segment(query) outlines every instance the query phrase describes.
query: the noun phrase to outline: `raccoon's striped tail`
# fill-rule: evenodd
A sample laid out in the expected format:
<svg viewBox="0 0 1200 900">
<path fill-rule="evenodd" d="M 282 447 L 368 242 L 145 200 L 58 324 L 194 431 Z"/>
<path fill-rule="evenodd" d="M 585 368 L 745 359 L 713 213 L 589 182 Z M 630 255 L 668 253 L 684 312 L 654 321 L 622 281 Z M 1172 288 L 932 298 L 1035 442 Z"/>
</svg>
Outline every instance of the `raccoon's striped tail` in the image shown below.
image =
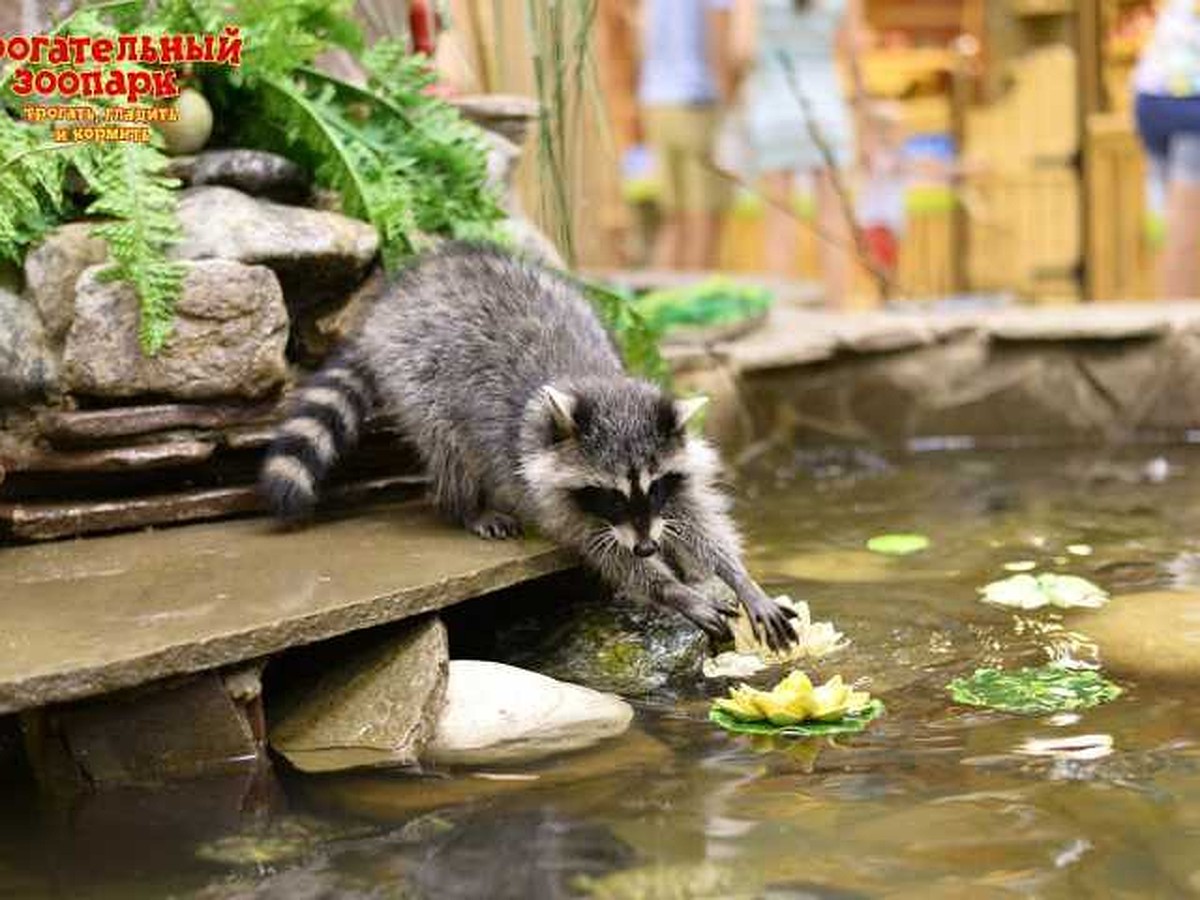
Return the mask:
<svg viewBox="0 0 1200 900">
<path fill-rule="evenodd" d="M 259 478 L 260 489 L 272 512 L 279 518 L 292 523 L 310 516 L 315 505 L 319 486 L 338 459 L 356 445 L 363 423 L 371 408 L 372 396 L 369 379 L 346 357 L 338 356 L 325 365 L 298 393 L 268 450 Z"/>
</svg>

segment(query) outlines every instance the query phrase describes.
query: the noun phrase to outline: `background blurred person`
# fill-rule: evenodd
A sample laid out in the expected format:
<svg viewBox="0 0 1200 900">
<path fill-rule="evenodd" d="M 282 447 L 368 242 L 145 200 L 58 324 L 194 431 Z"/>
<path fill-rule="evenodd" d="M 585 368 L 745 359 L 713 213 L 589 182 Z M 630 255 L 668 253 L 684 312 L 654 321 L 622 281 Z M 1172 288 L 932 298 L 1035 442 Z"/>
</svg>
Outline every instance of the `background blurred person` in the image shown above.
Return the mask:
<svg viewBox="0 0 1200 900">
<path fill-rule="evenodd" d="M 856 102 L 863 94 L 856 47 L 862 21 L 861 0 L 738 0 L 735 9 L 735 54 L 748 73 L 741 91 L 742 115 L 748 163 L 770 199 L 765 220 L 765 262 L 769 270 L 784 277 L 793 274 L 799 227 L 794 209 L 797 173 L 813 174 L 818 226 L 821 233 L 821 267 L 828 305 L 844 306 L 848 295 L 853 248 L 852 225 L 837 193 L 829 163 L 812 135 L 796 90 L 804 96 L 814 124 L 838 169 L 844 171 L 854 160 L 852 115 L 846 104 L 838 71 L 837 56 L 840 51 L 849 65 Z"/>
<path fill-rule="evenodd" d="M 1160 262 L 1159 289 L 1163 296 L 1174 298 L 1200 296 L 1200 11 L 1195 0 L 1165 0 L 1159 11 L 1151 37 L 1141 55 L 1133 76 L 1137 128 L 1148 154 L 1149 195 L 1165 208 L 1165 244 Z"/>
<path fill-rule="evenodd" d="M 642 53 L 638 92 L 647 143 L 655 156 L 661 183 L 662 220 L 655 250 L 655 265 L 673 268 L 710 268 L 715 265 L 721 214 L 729 198 L 726 181 L 712 168 L 711 157 L 721 104 L 732 92 L 730 0 L 643 0 Z"/>
</svg>

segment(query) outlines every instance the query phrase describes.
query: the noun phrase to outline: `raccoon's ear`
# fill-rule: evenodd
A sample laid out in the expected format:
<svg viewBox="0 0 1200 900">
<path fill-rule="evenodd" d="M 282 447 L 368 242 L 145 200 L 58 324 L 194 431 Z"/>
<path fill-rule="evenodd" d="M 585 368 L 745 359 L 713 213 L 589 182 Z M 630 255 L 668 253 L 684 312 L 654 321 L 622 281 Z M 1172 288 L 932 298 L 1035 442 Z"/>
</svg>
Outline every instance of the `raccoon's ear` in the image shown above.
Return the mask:
<svg viewBox="0 0 1200 900">
<path fill-rule="evenodd" d="M 703 395 L 674 401 L 673 405 L 677 429 L 682 432 L 691 420 L 697 416 L 708 404 L 709 398 Z"/>
<path fill-rule="evenodd" d="M 570 437 L 577 431 L 574 416 L 577 401 L 575 397 L 557 389 L 550 385 L 544 385 L 541 390 L 542 395 L 551 413 L 555 428 L 556 438 L 563 439 Z"/>
</svg>

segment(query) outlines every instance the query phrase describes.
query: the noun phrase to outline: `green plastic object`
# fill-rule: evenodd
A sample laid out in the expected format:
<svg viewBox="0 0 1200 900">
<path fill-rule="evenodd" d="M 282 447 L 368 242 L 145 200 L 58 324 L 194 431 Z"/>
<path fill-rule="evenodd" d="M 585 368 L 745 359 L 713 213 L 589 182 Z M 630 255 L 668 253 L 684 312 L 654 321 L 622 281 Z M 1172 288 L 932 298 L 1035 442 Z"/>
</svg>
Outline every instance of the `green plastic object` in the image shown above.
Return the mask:
<svg viewBox="0 0 1200 900">
<path fill-rule="evenodd" d="M 814 721 L 788 725 L 774 725 L 766 721 L 741 721 L 715 707 L 709 710 L 709 721 L 732 733 L 802 738 L 861 732 L 873 720 L 885 713 L 885 706 L 880 700 L 874 699 L 859 712 L 846 714 L 843 718 L 832 721 Z"/>
<path fill-rule="evenodd" d="M 649 292 L 636 299 L 635 309 L 652 328 L 667 329 L 681 326 L 692 327 L 705 327 L 738 323 L 765 314 L 773 301 L 773 293 L 764 287 L 743 284 L 718 276 L 692 285 Z"/>
<path fill-rule="evenodd" d="M 1048 665 L 1011 671 L 994 668 L 977 669 L 971 676 L 957 678 L 947 686 L 954 702 L 1019 714 L 1036 715 L 1089 708 L 1109 702 L 1122 694 L 1122 688 L 1105 678 L 1098 671 L 1087 669 L 1071 669 L 1060 666 Z"/>
<path fill-rule="evenodd" d="M 908 555 L 927 549 L 931 543 L 930 539 L 925 535 L 914 533 L 896 533 L 878 535 L 869 539 L 866 544 L 868 550 L 881 554 L 899 556 Z"/>
</svg>

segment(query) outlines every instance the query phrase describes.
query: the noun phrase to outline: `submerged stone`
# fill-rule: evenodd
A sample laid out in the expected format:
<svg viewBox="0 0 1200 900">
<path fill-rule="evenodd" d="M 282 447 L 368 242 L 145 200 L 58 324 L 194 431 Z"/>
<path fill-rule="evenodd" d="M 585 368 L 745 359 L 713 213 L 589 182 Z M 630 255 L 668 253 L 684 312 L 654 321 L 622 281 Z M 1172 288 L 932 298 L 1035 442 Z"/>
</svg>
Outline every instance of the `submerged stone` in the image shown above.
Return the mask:
<svg viewBox="0 0 1200 900">
<path fill-rule="evenodd" d="M 525 762 L 573 750 L 581 749 L 625 732 L 633 717 L 633 709 L 618 697 L 500 663 L 470 660 L 451 661 L 445 705 L 430 743 L 422 757 L 433 764 L 466 765 Z"/>
<path fill-rule="evenodd" d="M 766 564 L 776 573 L 797 579 L 833 583 L 862 583 L 908 581 L 935 579 L 948 576 L 948 572 L 925 569 L 911 559 L 893 557 L 864 550 L 833 549 L 797 554 L 788 558 Z"/>
<path fill-rule="evenodd" d="M 647 898 L 689 898 L 720 897 L 726 900 L 749 900 L 763 896 L 763 880 L 744 867 L 736 867 L 706 860 L 698 863 L 653 864 L 617 872 L 600 879 L 582 876 L 575 882 L 577 887 L 596 900 L 643 900 Z"/>
<path fill-rule="evenodd" d="M 699 677 L 709 647 L 705 635 L 682 617 L 671 612 L 628 601 L 608 598 L 570 605 L 565 613 L 558 611 L 559 625 L 547 629 L 545 614 L 518 621 L 498 635 L 495 649 L 503 661 L 599 690 L 627 696 L 640 696 Z"/>
<path fill-rule="evenodd" d="M 532 798 L 552 796 L 557 807 L 565 811 L 594 809 L 597 798 L 608 798 L 614 777 L 647 778 L 669 764 L 672 752 L 661 741 L 634 727 L 616 738 L 590 748 L 541 760 L 518 771 L 465 771 L 453 777 L 402 777 L 362 770 L 334 778 L 305 779 L 297 785 L 309 801 L 344 816 L 393 824 L 400 818 L 427 811 L 440 811 L 465 805 L 493 802 L 521 795 Z"/>
<path fill-rule="evenodd" d="M 438 618 L 428 618 L 396 637 L 392 636 L 339 663 L 289 704 L 270 733 L 271 746 L 297 768 L 308 773 L 367 767 L 415 765 L 424 746 L 432 734 L 445 697 L 448 661 L 447 631 Z"/>
<path fill-rule="evenodd" d="M 1117 596 L 1104 608 L 1072 620 L 1072 629 L 1085 635 L 1096 643 L 1105 669 L 1115 672 L 1154 678 L 1189 680 L 1200 678 L 1200 591 L 1149 591 Z"/>
</svg>

